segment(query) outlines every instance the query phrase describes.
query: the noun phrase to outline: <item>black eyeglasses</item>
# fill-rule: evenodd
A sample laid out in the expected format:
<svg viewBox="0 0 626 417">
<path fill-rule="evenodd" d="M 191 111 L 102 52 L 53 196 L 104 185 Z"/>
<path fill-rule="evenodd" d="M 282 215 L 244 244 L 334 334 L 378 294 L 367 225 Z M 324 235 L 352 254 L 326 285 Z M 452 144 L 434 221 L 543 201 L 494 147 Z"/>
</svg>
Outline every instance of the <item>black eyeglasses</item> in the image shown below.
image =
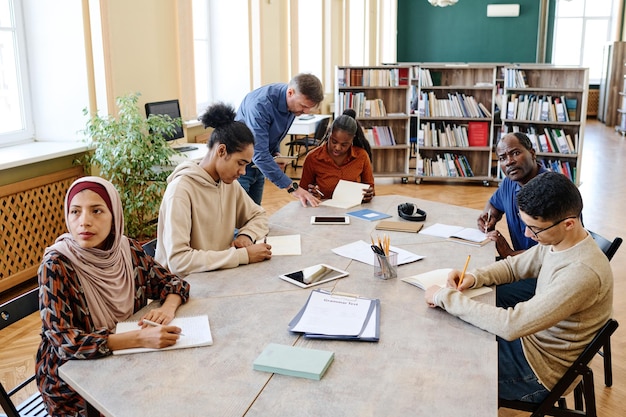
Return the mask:
<svg viewBox="0 0 626 417">
<path fill-rule="evenodd" d="M 526 229 L 527 228 L 531 231 L 535 238 L 539 238 L 538 237 L 539 234 L 556 226 L 568 219 L 575 219 L 579 217 L 577 216 L 571 216 L 564 218 L 556 222 L 550 226 L 536 231 L 531 228 L 530 226 L 526 225 Z"/>
</svg>

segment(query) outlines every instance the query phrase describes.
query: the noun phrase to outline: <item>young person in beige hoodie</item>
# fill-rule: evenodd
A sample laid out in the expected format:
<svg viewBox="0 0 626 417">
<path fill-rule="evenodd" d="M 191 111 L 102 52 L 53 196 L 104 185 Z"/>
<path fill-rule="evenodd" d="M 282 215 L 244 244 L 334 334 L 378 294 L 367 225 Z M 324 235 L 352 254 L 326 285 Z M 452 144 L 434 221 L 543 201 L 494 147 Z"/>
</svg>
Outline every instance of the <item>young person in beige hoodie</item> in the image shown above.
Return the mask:
<svg viewBox="0 0 626 417">
<path fill-rule="evenodd" d="M 191 273 L 236 267 L 240 265 L 271 259 L 271 246 L 262 242 L 269 230 L 267 213 L 249 197 L 237 180 L 251 161 L 254 151 L 254 136 L 245 123 L 234 121 L 235 111 L 231 106 L 219 103 L 209 107 L 201 117 L 204 126 L 214 128 L 209 140 L 207 154 L 198 164 L 190 161 L 178 165 L 168 179 L 168 184 L 160 207 L 155 258 L 174 273 L 184 276 Z"/>
</svg>

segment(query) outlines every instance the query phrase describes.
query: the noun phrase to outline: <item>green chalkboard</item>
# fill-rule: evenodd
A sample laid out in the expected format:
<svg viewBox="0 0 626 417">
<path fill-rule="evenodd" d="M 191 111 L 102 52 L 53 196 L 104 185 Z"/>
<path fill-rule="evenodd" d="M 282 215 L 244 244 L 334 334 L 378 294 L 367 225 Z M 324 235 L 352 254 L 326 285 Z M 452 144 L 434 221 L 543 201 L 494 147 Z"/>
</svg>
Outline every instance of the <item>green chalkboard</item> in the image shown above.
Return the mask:
<svg viewBox="0 0 626 417">
<path fill-rule="evenodd" d="M 536 62 L 536 57 L 540 0 L 500 0 L 461 0 L 455 5 L 442 8 L 433 6 L 426 0 L 398 0 L 397 41 L 397 62 L 488 62 L 529 63 Z M 512 18 L 495 18 L 486 16 L 487 4 L 499 4 L 520 4 L 520 16 Z M 549 62 L 551 53 L 552 24 L 548 26 L 547 62 Z M 555 2 L 550 2 L 549 21 L 553 21 Z"/>
</svg>

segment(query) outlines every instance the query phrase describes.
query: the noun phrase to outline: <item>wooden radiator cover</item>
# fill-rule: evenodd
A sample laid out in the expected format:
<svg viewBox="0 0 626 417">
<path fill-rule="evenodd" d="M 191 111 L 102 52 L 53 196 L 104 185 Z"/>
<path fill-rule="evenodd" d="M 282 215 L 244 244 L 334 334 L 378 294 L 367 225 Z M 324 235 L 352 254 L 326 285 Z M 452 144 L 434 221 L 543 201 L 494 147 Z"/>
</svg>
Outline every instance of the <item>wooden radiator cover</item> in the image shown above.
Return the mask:
<svg viewBox="0 0 626 417">
<path fill-rule="evenodd" d="M 0 187 L 0 293 L 36 276 L 45 248 L 53 243 L 57 237 L 67 231 L 63 210 L 64 198 L 68 188 L 75 179 L 84 176 L 83 167 L 76 167 Z"/>
</svg>

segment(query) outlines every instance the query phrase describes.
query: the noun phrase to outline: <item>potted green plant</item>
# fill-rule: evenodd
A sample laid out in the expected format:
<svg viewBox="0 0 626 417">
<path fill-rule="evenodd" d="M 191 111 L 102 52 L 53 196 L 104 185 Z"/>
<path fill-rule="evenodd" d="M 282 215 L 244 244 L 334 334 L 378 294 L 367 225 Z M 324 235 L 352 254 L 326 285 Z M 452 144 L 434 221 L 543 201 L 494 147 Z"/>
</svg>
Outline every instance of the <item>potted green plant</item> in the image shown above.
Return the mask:
<svg viewBox="0 0 626 417">
<path fill-rule="evenodd" d="M 116 188 L 120 194 L 124 210 L 126 235 L 144 242 L 155 236 L 157 218 L 160 204 L 170 170 L 162 168 L 171 165 L 170 158 L 175 152 L 168 144 L 165 138 L 174 134 L 176 127 L 182 124 L 181 119 L 175 120 L 166 115 L 151 115 L 146 118 L 138 105 L 139 92 L 116 98 L 118 112 L 117 117 L 95 115 L 88 120 L 84 132 L 91 141 L 93 150 L 85 155 L 86 172 L 90 172 L 92 167 L 98 167 L 100 176 L 110 181 Z M 84 114 L 89 114 L 86 108 Z"/>
</svg>

